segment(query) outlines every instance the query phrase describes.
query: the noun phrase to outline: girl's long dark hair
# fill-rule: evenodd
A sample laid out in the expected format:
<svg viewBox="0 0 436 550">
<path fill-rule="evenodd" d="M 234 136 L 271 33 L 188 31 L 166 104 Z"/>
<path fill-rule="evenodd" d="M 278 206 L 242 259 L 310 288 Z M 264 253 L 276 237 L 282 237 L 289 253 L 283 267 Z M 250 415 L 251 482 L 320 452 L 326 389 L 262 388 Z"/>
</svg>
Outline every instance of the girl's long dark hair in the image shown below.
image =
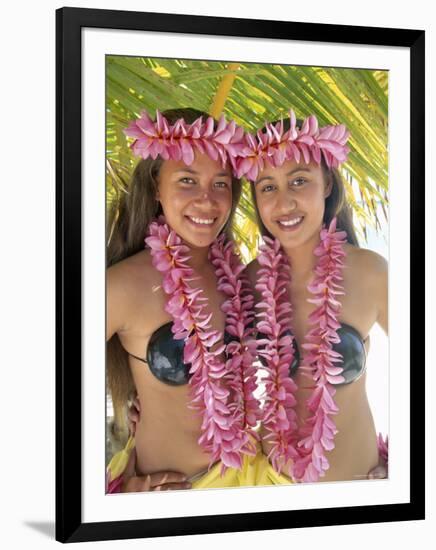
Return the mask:
<svg viewBox="0 0 436 550">
<path fill-rule="evenodd" d="M 329 168 L 326 163 L 322 155 L 321 162 L 321 166 L 325 180 L 325 183 L 331 185 L 331 190 L 330 194 L 325 200 L 325 209 L 323 221 L 327 226 L 336 215 L 337 220 L 337 229 L 346 231 L 347 235 L 347 241 L 351 244 L 358 247 L 359 245 L 352 219 L 352 211 L 346 199 L 346 193 L 344 184 L 341 175 L 337 169 Z M 250 185 L 258 224 L 261 234 L 271 237 L 271 235 L 261 220 L 256 200 L 254 188 L 254 184 Z M 283 121 L 285 132 L 290 128 L 290 119 L 284 119 Z M 296 125 L 301 128 L 302 121 L 298 120 Z M 277 124 L 278 120 L 272 123 Z"/>
<path fill-rule="evenodd" d="M 144 249 L 144 240 L 150 223 L 162 213 L 160 203 L 156 200 L 156 195 L 158 186 L 157 179 L 163 160 L 159 157 L 155 159 L 144 159 L 138 162 L 134 170 L 130 183 L 125 186 L 125 192 L 121 192 L 117 200 L 113 201 L 109 210 L 107 221 L 107 250 L 106 261 L 107 267 L 135 254 Z M 113 434 L 117 439 L 125 439 L 127 434 L 126 411 L 127 402 L 135 396 L 136 390 L 129 366 L 127 354 L 121 344 L 116 333 L 107 343 L 106 371 L 107 377 L 107 384 L 112 397 L 114 413 Z M 191 108 L 181 108 L 166 111 L 162 113 L 169 122 L 173 123 L 178 119 L 183 118 L 189 125 L 202 115 L 204 121 L 209 115 L 201 111 Z M 229 238 L 233 238 L 232 231 L 233 216 L 239 199 L 241 188 L 239 180 L 232 178 L 232 205 L 229 218 L 223 230 Z"/>
</svg>

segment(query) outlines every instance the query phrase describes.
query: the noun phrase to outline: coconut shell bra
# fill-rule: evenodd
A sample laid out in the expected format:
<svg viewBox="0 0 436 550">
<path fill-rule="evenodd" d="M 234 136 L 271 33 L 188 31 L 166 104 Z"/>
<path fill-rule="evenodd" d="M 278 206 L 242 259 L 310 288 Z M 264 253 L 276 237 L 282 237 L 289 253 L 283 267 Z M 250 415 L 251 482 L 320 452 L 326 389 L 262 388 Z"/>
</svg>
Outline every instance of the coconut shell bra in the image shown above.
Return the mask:
<svg viewBox="0 0 436 550">
<path fill-rule="evenodd" d="M 155 377 L 162 382 L 171 385 L 177 386 L 187 384 L 190 377 L 189 371 L 192 364 L 185 364 L 183 360 L 185 343 L 184 340 L 175 339 L 172 331 L 173 323 L 171 320 L 157 329 L 152 335 L 148 344 L 145 357 L 142 358 L 127 352 L 131 356 L 149 366 L 150 370 Z M 228 343 L 234 338 L 226 332 L 224 335 L 224 344 Z"/>
<path fill-rule="evenodd" d="M 176 386 L 187 384 L 190 377 L 189 373 L 190 365 L 183 362 L 184 341 L 174 339 L 172 328 L 173 322 L 168 322 L 157 329 L 152 335 L 149 341 L 145 357 L 142 358 L 127 352 L 132 357 L 148 365 L 153 375 L 163 383 Z M 366 367 L 366 355 L 365 342 L 357 330 L 348 324 L 342 323 L 337 332 L 341 341 L 333 346 L 334 350 L 342 355 L 344 361 L 341 365 L 343 369 L 342 374 L 345 380 L 340 385 L 346 385 L 360 378 Z M 294 350 L 294 357 L 289 369 L 290 376 L 295 376 L 300 362 L 300 352 L 294 338 L 293 342 Z M 228 344 L 234 338 L 226 332 L 224 336 L 224 343 Z M 260 362 L 264 363 L 262 357 Z"/>
</svg>

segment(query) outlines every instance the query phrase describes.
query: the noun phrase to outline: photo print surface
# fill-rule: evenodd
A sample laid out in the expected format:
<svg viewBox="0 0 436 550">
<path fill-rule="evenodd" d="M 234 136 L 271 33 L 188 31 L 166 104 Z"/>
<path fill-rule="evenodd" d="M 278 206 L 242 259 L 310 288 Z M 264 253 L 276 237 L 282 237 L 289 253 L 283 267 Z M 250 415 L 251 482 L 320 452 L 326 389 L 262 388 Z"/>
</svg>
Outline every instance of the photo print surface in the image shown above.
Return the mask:
<svg viewBox="0 0 436 550">
<path fill-rule="evenodd" d="M 388 306 L 387 293 L 389 246 L 388 122 L 389 74 L 387 70 L 106 55 L 106 239 L 107 243 L 106 458 L 106 493 L 143 492 L 367 480 L 388 477 Z"/>
</svg>

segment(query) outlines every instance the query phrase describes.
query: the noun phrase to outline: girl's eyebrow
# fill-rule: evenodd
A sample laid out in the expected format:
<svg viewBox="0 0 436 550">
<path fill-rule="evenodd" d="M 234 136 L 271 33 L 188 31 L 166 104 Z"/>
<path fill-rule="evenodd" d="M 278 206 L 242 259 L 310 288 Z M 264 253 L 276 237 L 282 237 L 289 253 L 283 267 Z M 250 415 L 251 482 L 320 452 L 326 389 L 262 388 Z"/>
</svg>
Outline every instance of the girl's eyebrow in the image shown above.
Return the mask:
<svg viewBox="0 0 436 550">
<path fill-rule="evenodd" d="M 255 180 L 255 185 L 256 185 L 261 182 L 265 180 L 271 180 L 275 179 L 271 176 L 265 176 L 263 177 L 262 177 L 256 181 Z"/>
<path fill-rule="evenodd" d="M 188 173 L 196 175 L 198 175 L 198 172 L 189 168 L 181 168 L 174 171 L 177 173 Z"/>
<path fill-rule="evenodd" d="M 312 171 L 308 168 L 301 167 L 297 167 L 286 174 L 287 176 L 292 175 L 297 172 L 302 171 L 310 173 Z"/>
<path fill-rule="evenodd" d="M 286 172 L 286 176 L 290 176 L 298 172 L 304 172 L 311 173 L 311 169 L 309 168 L 301 167 L 297 167 L 287 173 Z M 265 180 L 271 180 L 275 179 L 271 176 L 263 176 L 255 182 L 255 185 Z"/>
<path fill-rule="evenodd" d="M 193 175 L 199 175 L 199 172 L 196 171 L 190 168 L 182 168 L 174 171 L 177 173 L 189 173 Z M 231 178 L 231 174 L 227 172 L 223 171 L 222 171 L 215 174 L 214 177 L 222 177 L 226 176 L 230 178 Z"/>
</svg>

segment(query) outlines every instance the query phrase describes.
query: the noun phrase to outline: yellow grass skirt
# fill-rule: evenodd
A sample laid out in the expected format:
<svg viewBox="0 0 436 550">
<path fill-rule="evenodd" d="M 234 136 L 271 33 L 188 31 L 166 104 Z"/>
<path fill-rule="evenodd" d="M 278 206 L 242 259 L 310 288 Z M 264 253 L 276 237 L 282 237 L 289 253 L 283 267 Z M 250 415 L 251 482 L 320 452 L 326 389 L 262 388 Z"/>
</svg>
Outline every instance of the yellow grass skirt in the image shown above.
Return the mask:
<svg viewBox="0 0 436 550">
<path fill-rule="evenodd" d="M 285 485 L 293 483 L 291 479 L 283 474 L 279 475 L 273 468 L 266 457 L 263 453 L 259 441 L 256 445 L 257 452 L 255 456 L 244 455 L 242 470 L 238 470 L 233 468 L 228 468 L 223 476 L 220 475 L 221 462 L 218 462 L 212 466 L 210 470 L 195 476 L 189 480 L 192 484 L 192 489 L 220 488 L 248 486 Z M 114 481 L 121 476 L 125 469 L 129 459 L 130 453 L 135 446 L 135 439 L 131 435 L 124 449 L 115 454 L 108 465 L 107 472 L 109 487 L 114 485 Z"/>
</svg>

